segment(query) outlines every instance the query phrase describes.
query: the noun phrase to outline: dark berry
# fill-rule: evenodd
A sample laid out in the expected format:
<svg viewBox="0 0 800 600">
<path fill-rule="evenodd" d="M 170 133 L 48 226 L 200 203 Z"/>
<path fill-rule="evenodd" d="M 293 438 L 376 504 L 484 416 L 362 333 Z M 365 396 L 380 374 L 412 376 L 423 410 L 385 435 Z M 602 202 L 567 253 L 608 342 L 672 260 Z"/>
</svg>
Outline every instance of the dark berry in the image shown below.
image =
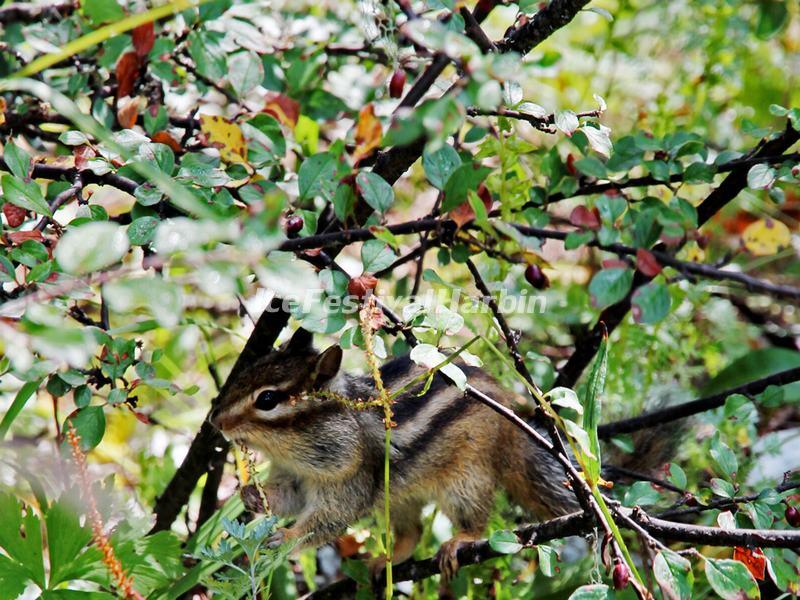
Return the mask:
<svg viewBox="0 0 800 600">
<path fill-rule="evenodd" d="M 530 285 L 537 289 L 545 289 L 549 287 L 550 283 L 549 279 L 538 265 L 534 264 L 530 264 L 525 271 L 525 278 Z"/>
<path fill-rule="evenodd" d="M 401 98 L 406 82 L 406 73 L 402 69 L 398 69 L 393 73 L 389 83 L 389 94 L 391 98 Z"/>
<path fill-rule="evenodd" d="M 297 215 L 293 215 L 286 218 L 285 229 L 288 235 L 295 235 L 299 233 L 302 229 L 304 225 L 303 217 Z"/>
<path fill-rule="evenodd" d="M 616 590 L 622 590 L 628 585 L 630 578 L 630 572 L 628 566 L 621 562 L 615 565 L 613 571 L 613 585 Z"/>
<path fill-rule="evenodd" d="M 795 507 L 791 506 L 787 506 L 785 510 L 785 516 L 786 520 L 791 526 L 796 528 L 800 526 L 800 511 Z"/>
</svg>

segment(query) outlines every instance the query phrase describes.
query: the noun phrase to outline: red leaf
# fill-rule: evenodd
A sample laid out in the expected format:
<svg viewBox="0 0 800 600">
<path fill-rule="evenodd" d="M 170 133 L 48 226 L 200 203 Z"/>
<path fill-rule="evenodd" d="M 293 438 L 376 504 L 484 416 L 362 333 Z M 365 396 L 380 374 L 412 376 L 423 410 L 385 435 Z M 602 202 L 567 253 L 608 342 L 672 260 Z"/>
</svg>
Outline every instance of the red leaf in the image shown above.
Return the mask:
<svg viewBox="0 0 800 600">
<path fill-rule="evenodd" d="M 124 129 L 130 129 L 135 125 L 138 118 L 139 104 L 139 98 L 128 98 L 127 100 L 122 99 L 118 102 L 117 121 L 120 126 Z"/>
<path fill-rule="evenodd" d="M 179 142 L 174 139 L 168 132 L 164 131 L 160 131 L 155 133 L 150 137 L 153 142 L 164 144 L 168 146 L 175 152 L 182 152 L 182 148 Z"/>
<path fill-rule="evenodd" d="M 465 201 L 449 211 L 448 215 L 457 225 L 459 229 L 469 222 L 473 220 L 476 216 L 469 202 L 465 200 Z"/>
<path fill-rule="evenodd" d="M 6 234 L 12 244 L 20 244 L 28 240 L 35 240 L 41 242 L 44 240 L 41 231 L 35 230 L 28 231 L 22 231 L 10 232 Z"/>
<path fill-rule="evenodd" d="M 75 167 L 80 171 L 85 170 L 87 167 L 88 160 L 96 156 L 96 153 L 92 147 L 87 145 L 80 146 L 76 146 L 73 150 L 73 155 L 75 162 Z"/>
<path fill-rule="evenodd" d="M 743 563 L 757 580 L 765 580 L 766 558 L 761 549 L 757 548 L 751 549 L 738 546 L 734 548 L 733 558 Z"/>
<path fill-rule="evenodd" d="M 117 63 L 116 70 L 116 76 L 118 85 L 117 90 L 116 97 L 119 98 L 132 95 L 134 85 L 140 69 L 140 59 L 135 52 L 127 52 L 121 56 Z"/>
<path fill-rule="evenodd" d="M 293 128 L 297 123 L 300 112 L 300 106 L 298 102 L 285 95 L 275 92 L 269 92 L 265 97 L 265 105 L 263 112 L 271 115 L 284 125 Z"/>
<path fill-rule="evenodd" d="M 661 272 L 662 267 L 654 255 L 649 251 L 639 247 L 636 254 L 637 268 L 640 272 L 649 277 L 654 277 Z"/>
<path fill-rule="evenodd" d="M 599 212 L 596 208 L 590 210 L 586 207 L 581 205 L 574 208 L 571 213 L 569 219 L 572 224 L 576 226 L 594 230 L 599 229 L 601 224 Z"/>
<path fill-rule="evenodd" d="M 15 228 L 20 226 L 25 220 L 27 211 L 23 208 L 12 204 L 9 202 L 3 203 L 2 211 L 8 223 L 9 227 Z"/>
<path fill-rule="evenodd" d="M 132 411 L 136 418 L 142 423 L 146 425 L 150 425 L 151 423 L 149 417 L 145 414 L 138 411 Z"/>
<path fill-rule="evenodd" d="M 153 22 L 149 22 L 134 28 L 131 32 L 133 46 L 137 55 L 143 59 L 153 48 L 155 39 Z"/>
<path fill-rule="evenodd" d="M 376 287 L 378 282 L 378 279 L 371 275 L 365 273 L 360 276 L 352 278 L 348 283 L 348 294 L 357 298 L 362 299 Z"/>
</svg>

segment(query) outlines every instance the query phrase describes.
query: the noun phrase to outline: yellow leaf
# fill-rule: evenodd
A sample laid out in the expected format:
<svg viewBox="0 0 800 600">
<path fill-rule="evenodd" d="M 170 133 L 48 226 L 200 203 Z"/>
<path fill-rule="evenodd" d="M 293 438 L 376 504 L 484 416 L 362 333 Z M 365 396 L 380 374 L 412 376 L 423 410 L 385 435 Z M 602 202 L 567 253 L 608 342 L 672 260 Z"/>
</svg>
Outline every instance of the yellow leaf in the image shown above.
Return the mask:
<svg viewBox="0 0 800 600">
<path fill-rule="evenodd" d="M 749 225 L 744 231 L 742 235 L 742 240 L 746 249 L 751 253 L 757 256 L 766 256 L 773 255 L 790 245 L 791 241 L 791 235 L 789 229 L 784 223 L 770 218 L 761 219 Z"/>
<path fill-rule="evenodd" d="M 221 116 L 200 115 L 200 128 L 205 138 L 205 144 L 219 149 L 221 159 L 228 163 L 245 163 L 247 153 L 244 136 L 237 124 Z"/>
<path fill-rule="evenodd" d="M 370 155 L 374 149 L 378 147 L 382 138 L 382 128 L 379 120 L 375 117 L 373 105 L 370 103 L 360 110 L 355 135 L 356 146 L 353 157 L 356 164 L 362 159 Z"/>
<path fill-rule="evenodd" d="M 692 241 L 693 242 L 687 242 L 682 253 L 682 258 L 690 262 L 701 263 L 705 261 L 706 256 L 705 252 L 696 242 Z"/>
</svg>

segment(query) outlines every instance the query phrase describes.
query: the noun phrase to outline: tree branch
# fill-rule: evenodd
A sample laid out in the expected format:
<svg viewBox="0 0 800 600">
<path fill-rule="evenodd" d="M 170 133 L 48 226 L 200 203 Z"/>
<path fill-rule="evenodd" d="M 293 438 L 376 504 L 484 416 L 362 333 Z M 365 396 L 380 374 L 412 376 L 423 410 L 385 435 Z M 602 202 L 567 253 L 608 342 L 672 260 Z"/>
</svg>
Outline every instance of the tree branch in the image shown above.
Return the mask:
<svg viewBox="0 0 800 600">
<path fill-rule="evenodd" d="M 0 23 L 4 24 L 15 23 L 28 23 L 48 18 L 52 15 L 53 18 L 62 18 L 72 12 L 77 6 L 76 2 L 69 0 L 68 1 L 44 3 L 17 2 L 4 5 L 0 9 Z"/>
<path fill-rule="evenodd" d="M 620 508 L 630 519 L 650 535 L 663 540 L 724 547 L 740 546 L 747 547 L 765 547 L 800 548 L 800 531 L 747 529 L 726 529 L 678 523 L 651 516 L 638 508 L 632 509 Z M 515 531 L 519 543 L 527 548 L 553 540 L 576 535 L 589 535 L 592 531 L 593 521 L 582 513 L 574 513 L 537 524 L 524 527 Z M 415 581 L 427 578 L 439 573 L 438 561 L 434 558 L 405 562 L 393 568 L 393 576 L 396 581 Z M 493 550 L 486 539 L 460 546 L 458 553 L 459 565 L 477 564 L 503 555 Z M 351 597 L 357 589 L 356 581 L 344 579 L 309 594 L 308 599 L 318 600 Z"/>
<path fill-rule="evenodd" d="M 769 376 L 722 392 L 708 397 L 647 413 L 642 414 L 635 417 L 598 426 L 598 435 L 604 439 L 608 439 L 616 435 L 634 432 L 684 418 L 723 406 L 727 398 L 733 394 L 754 395 L 762 392 L 768 387 L 774 385 L 783 385 L 800 380 L 800 366 L 774 374 Z"/>
</svg>

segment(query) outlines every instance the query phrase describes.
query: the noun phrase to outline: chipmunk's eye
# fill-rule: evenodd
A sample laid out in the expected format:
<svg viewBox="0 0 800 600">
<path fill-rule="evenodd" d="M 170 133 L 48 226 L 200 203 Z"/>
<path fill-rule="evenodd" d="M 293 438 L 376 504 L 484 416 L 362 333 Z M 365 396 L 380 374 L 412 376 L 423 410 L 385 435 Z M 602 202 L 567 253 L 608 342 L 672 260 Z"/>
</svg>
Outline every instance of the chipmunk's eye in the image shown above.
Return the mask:
<svg viewBox="0 0 800 600">
<path fill-rule="evenodd" d="M 264 390 L 257 395 L 254 406 L 258 410 L 269 411 L 275 408 L 278 404 L 284 400 L 286 396 L 285 392 L 274 390 Z"/>
</svg>

